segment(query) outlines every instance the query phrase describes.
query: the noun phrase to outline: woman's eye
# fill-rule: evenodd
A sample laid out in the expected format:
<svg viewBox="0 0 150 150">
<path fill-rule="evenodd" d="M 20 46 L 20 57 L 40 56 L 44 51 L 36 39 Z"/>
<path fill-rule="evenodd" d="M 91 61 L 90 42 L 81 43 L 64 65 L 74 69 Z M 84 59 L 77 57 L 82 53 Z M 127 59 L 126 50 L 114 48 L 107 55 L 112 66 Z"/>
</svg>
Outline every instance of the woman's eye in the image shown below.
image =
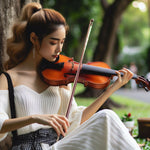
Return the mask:
<svg viewBox="0 0 150 150">
<path fill-rule="evenodd" d="M 62 41 L 61 44 L 64 44 L 65 41 Z"/>
<path fill-rule="evenodd" d="M 56 45 L 58 43 L 52 42 L 49 43 L 52 45 Z"/>
</svg>

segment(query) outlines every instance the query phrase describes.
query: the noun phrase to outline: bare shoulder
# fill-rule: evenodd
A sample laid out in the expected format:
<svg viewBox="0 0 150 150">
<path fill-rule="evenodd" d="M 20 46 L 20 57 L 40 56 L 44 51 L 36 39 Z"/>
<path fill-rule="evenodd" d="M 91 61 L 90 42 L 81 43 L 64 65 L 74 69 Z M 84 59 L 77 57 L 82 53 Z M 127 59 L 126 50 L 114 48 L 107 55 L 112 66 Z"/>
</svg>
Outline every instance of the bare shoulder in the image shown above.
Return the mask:
<svg viewBox="0 0 150 150">
<path fill-rule="evenodd" d="M 6 76 L 2 73 L 0 76 L 0 90 L 7 90 L 8 89 L 7 80 Z"/>
<path fill-rule="evenodd" d="M 8 88 L 8 84 L 6 76 L 2 73 L 0 76 L 0 90 L 7 90 Z M 16 73 L 14 71 L 10 70 L 6 72 L 10 75 L 10 76 L 12 80 L 13 86 L 15 82 L 14 79 L 15 75 L 16 77 Z"/>
</svg>

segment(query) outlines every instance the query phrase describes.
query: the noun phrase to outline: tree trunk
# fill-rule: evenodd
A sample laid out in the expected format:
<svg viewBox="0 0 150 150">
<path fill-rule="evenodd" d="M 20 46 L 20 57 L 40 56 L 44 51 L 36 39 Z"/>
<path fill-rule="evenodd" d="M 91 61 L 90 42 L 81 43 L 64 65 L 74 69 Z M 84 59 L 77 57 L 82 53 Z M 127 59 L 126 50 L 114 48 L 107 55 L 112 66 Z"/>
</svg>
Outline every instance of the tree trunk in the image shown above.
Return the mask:
<svg viewBox="0 0 150 150">
<path fill-rule="evenodd" d="M 3 68 L 2 62 L 4 61 L 2 59 L 3 55 L 4 43 L 4 39 L 3 41 L 4 38 L 1 37 L 4 37 L 3 28 L 2 21 L 0 21 L 0 74 L 2 72 Z"/>
<path fill-rule="evenodd" d="M 121 18 L 121 17 L 123 13 L 126 9 L 128 6 L 133 0 L 115 0 L 115 2 L 114 3 L 110 5 L 105 8 L 105 13 L 103 19 L 103 23 L 99 32 L 98 41 L 98 43 L 95 50 L 93 58 L 93 61 L 104 61 L 109 65 L 111 66 L 112 56 L 115 43 L 116 39 L 116 35 Z"/>
<path fill-rule="evenodd" d="M 3 70 L 3 60 L 4 62 L 7 58 L 6 49 L 6 42 L 7 38 L 11 35 L 11 27 L 13 24 L 13 23 L 20 14 L 21 9 L 25 3 L 28 3 L 33 1 L 38 2 L 40 1 L 38 0 L 0 0 L 0 74 Z"/>
<path fill-rule="evenodd" d="M 1 0 L 0 3 L 0 36 L 1 34 L 0 39 L 0 73 L 3 70 L 2 63 L 5 59 L 6 61 L 6 52 L 5 54 L 6 48 L 6 41 L 7 37 L 9 37 L 11 33 L 10 30 L 11 26 L 13 22 L 18 16 L 18 15 L 20 12 L 20 0 Z"/>
</svg>

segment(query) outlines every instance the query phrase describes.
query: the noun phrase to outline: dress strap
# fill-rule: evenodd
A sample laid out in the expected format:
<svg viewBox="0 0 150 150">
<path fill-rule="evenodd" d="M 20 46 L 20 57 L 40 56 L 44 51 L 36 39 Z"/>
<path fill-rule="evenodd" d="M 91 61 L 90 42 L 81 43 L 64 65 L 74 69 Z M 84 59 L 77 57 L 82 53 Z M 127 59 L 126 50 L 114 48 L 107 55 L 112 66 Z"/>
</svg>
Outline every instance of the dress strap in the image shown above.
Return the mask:
<svg viewBox="0 0 150 150">
<path fill-rule="evenodd" d="M 16 118 L 16 111 L 14 99 L 14 90 L 11 78 L 9 74 L 5 72 L 1 72 L 6 76 L 8 84 L 9 98 L 10 106 L 11 114 L 11 118 Z M 12 131 L 13 137 L 16 137 L 17 135 L 17 130 L 13 130 L 15 131 Z"/>
</svg>

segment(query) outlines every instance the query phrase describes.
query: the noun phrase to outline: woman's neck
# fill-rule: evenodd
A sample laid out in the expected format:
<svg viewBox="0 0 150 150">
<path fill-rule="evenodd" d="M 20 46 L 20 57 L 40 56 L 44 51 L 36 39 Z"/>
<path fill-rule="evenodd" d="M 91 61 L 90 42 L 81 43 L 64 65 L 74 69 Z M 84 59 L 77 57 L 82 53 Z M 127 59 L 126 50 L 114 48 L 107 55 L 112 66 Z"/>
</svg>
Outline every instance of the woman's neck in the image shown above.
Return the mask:
<svg viewBox="0 0 150 150">
<path fill-rule="evenodd" d="M 33 56 L 34 54 L 33 55 L 33 50 L 31 50 L 26 59 L 16 67 L 20 69 L 18 70 L 31 71 L 36 71 L 37 69 L 37 67 L 42 58 L 39 54 L 35 53 L 35 56 Z"/>
</svg>

